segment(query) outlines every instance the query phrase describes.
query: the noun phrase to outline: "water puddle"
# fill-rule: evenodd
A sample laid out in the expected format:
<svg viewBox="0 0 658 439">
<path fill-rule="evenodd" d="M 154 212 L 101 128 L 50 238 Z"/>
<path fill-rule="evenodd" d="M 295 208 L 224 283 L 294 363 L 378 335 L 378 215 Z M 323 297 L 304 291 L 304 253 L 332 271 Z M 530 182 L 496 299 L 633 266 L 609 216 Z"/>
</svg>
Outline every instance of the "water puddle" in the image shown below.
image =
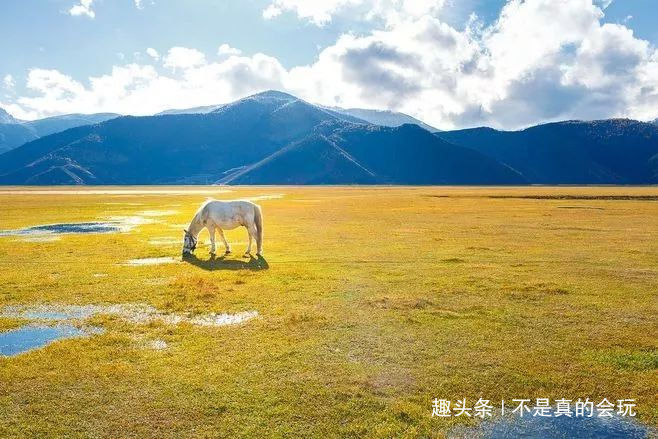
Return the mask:
<svg viewBox="0 0 658 439">
<path fill-rule="evenodd" d="M 83 337 L 102 332 L 102 329 L 93 327 L 81 329 L 70 325 L 60 324 L 61 325 L 51 326 L 27 325 L 20 328 L 0 333 L 0 356 L 14 356 L 33 349 L 41 348 L 57 340 L 70 338 Z"/>
<path fill-rule="evenodd" d="M 96 233 L 115 233 L 121 231 L 121 225 L 107 222 L 85 222 L 83 223 L 65 223 L 35 226 L 12 230 L 8 230 L 0 231 L 0 236 L 21 236 L 28 235 L 73 234 Z"/>
<path fill-rule="evenodd" d="M 10 230 L 0 230 L 0 237 L 5 236 L 17 236 L 24 238 L 21 240 L 32 242 L 49 242 L 59 239 L 59 235 L 76 234 L 91 234 L 124 233 L 132 230 L 139 225 L 151 224 L 157 221 L 141 216 L 113 216 L 104 221 L 85 222 L 75 223 L 60 223 L 34 226 Z"/>
<path fill-rule="evenodd" d="M 129 260 L 122 264 L 128 266 L 148 266 L 157 265 L 170 264 L 181 263 L 181 261 L 172 257 L 159 257 L 155 258 L 149 258 L 133 259 Z"/>
<path fill-rule="evenodd" d="M 18 318 L 30 320 L 49 321 L 80 320 L 86 319 L 97 313 L 96 307 L 92 305 L 82 306 L 84 305 L 57 306 L 40 305 L 32 307 L 10 306 L 5 307 L 1 315 L 3 317 Z"/>
<path fill-rule="evenodd" d="M 631 439 L 635 438 L 642 439 L 649 437 L 649 433 L 654 431 L 648 427 L 640 424 L 632 418 L 626 418 L 617 415 L 613 417 L 569 417 L 565 416 L 553 417 L 540 417 L 530 416 L 507 418 L 496 421 L 485 421 L 476 427 L 466 427 L 456 428 L 447 435 L 448 438 L 476 438 L 489 439 L 516 438 L 520 437 L 541 439 L 546 438 L 595 438 L 599 439 L 626 438 Z"/>
<path fill-rule="evenodd" d="M 57 340 L 84 337 L 104 333 L 102 328 L 91 326 L 81 327 L 75 326 L 96 315 L 105 315 L 114 316 L 135 324 L 148 324 L 154 322 L 159 322 L 169 325 L 177 325 L 182 323 L 205 327 L 216 327 L 239 324 L 258 317 L 258 311 L 247 311 L 233 314 L 225 313 L 194 314 L 188 313 L 164 313 L 151 306 L 136 304 L 118 305 L 53 305 L 21 306 L 8 306 L 3 309 L 0 316 L 30 320 L 31 323 L 19 328 L 0 333 L 0 356 L 14 356 L 33 349 L 41 348 Z M 165 340 L 156 339 L 147 343 L 146 347 L 155 350 L 164 350 L 169 347 Z"/>
<path fill-rule="evenodd" d="M 259 312 L 253 311 L 244 312 L 233 314 L 216 314 L 202 315 L 186 319 L 188 322 L 194 325 L 205 326 L 222 326 L 239 324 L 257 317 Z"/>
<path fill-rule="evenodd" d="M 96 315 L 108 315 L 115 316 L 136 324 L 145 324 L 157 321 L 172 325 L 176 325 L 180 323 L 186 323 L 198 326 L 222 326 L 239 324 L 255 318 L 259 315 L 257 311 L 247 311 L 233 314 L 227 313 L 213 313 L 193 315 L 189 313 L 168 313 L 162 312 L 151 306 L 138 304 L 120 304 L 116 305 L 55 305 L 21 306 L 11 306 L 5 307 L 0 316 L 40 321 L 81 321 Z"/>
</svg>

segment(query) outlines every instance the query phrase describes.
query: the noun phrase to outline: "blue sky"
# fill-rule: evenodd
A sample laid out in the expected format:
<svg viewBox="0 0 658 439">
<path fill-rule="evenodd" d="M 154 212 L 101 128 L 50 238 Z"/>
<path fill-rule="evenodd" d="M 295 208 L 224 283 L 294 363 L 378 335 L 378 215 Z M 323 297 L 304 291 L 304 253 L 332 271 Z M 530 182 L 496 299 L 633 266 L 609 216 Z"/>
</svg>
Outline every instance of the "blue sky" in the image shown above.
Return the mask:
<svg viewBox="0 0 658 439">
<path fill-rule="evenodd" d="M 0 105 L 15 115 L 27 119 L 70 112 L 112 112 L 150 114 L 164 109 L 221 103 L 268 88 L 278 88 L 321 104 L 388 109 L 406 112 L 440 127 L 449 128 L 487 124 L 507 129 L 550 120 L 623 116 L 648 119 L 658 116 L 653 110 L 658 102 L 658 54 L 658 13 L 653 0 L 366 0 L 326 0 L 318 3 L 305 0 L 21 0 L 0 3 Z"/>
</svg>

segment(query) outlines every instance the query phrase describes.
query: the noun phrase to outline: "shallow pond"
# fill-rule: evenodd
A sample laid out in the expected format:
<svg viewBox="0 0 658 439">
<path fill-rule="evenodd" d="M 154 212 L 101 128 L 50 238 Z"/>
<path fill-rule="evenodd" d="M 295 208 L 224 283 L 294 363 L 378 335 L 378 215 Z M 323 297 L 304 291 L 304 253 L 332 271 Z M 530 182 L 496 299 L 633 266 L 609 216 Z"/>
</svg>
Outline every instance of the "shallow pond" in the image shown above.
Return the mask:
<svg viewBox="0 0 658 439">
<path fill-rule="evenodd" d="M 552 438 L 607 439 L 625 438 L 629 439 L 638 438 L 644 439 L 655 433 L 653 430 L 636 422 L 634 418 L 615 415 L 614 417 L 538 417 L 530 416 L 507 418 L 495 421 L 485 421 L 476 427 L 469 427 L 457 428 L 448 434 L 447 438 L 471 438 L 494 439 L 515 438 L 548 439 Z"/>
<path fill-rule="evenodd" d="M 60 324 L 55 326 L 28 325 L 9 331 L 0 333 L 0 356 L 14 356 L 33 349 L 41 348 L 57 340 L 86 336 L 100 332 L 100 328 L 89 328 L 81 329 L 71 325 Z"/>
<path fill-rule="evenodd" d="M 206 327 L 215 327 L 241 324 L 259 316 L 257 311 L 246 311 L 233 314 L 225 313 L 192 314 L 188 313 L 164 313 L 151 306 L 135 304 L 118 304 L 114 305 L 50 305 L 22 306 L 7 306 L 0 312 L 0 316 L 31 320 L 32 323 L 16 329 L 0 333 L 0 356 L 13 356 L 29 350 L 41 348 L 56 340 L 103 333 L 103 328 L 91 326 L 78 327 L 87 319 L 96 315 L 112 315 L 136 324 L 146 324 L 157 322 L 169 325 L 177 325 L 183 323 Z M 155 340 L 146 347 L 155 350 L 167 350 L 168 344 L 162 340 Z M 74 321 L 79 326 L 72 326 Z"/>
<path fill-rule="evenodd" d="M 34 321 L 48 321 L 53 322 L 82 321 L 96 315 L 111 315 L 119 317 L 134 323 L 145 324 L 157 321 L 174 325 L 181 323 L 187 323 L 199 326 L 222 326 L 239 324 L 260 316 L 257 311 L 246 311 L 235 313 L 209 313 L 205 314 L 173 313 L 162 312 L 151 306 L 140 304 L 116 304 L 114 305 L 47 305 L 25 306 L 7 306 L 0 312 L 0 316 L 26 319 Z"/>
<path fill-rule="evenodd" d="M 0 236 L 14 236 L 33 235 L 56 234 L 73 234 L 96 233 L 116 233 L 122 230 L 121 224 L 109 222 L 85 222 L 83 223 L 63 223 L 57 224 L 41 225 L 12 230 L 6 230 L 0 231 Z"/>
</svg>

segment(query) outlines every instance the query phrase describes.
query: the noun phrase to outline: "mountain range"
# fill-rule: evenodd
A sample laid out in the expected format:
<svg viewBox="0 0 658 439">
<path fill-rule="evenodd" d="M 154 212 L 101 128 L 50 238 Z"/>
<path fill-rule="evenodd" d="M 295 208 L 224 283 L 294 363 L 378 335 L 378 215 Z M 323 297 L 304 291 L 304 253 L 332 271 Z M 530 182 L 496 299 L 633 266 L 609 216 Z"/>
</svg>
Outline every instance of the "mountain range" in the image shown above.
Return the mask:
<svg viewBox="0 0 658 439">
<path fill-rule="evenodd" d="M 347 108 L 319 106 L 329 111 L 347 116 L 352 120 L 357 119 L 361 122 L 365 122 L 380 126 L 397 127 L 406 124 L 415 124 L 431 132 L 438 132 L 439 130 L 413 117 L 403 113 L 385 110 L 379 110 L 355 108 Z M 207 114 L 219 109 L 224 105 L 213 105 L 209 106 L 196 107 L 185 109 L 173 109 L 162 111 L 156 115 L 192 114 Z"/>
<path fill-rule="evenodd" d="M 0 154 L 37 138 L 36 134 L 32 130 L 27 127 L 23 126 L 20 122 L 5 111 L 0 108 Z"/>
<path fill-rule="evenodd" d="M 102 122 L 120 116 L 117 114 L 109 113 L 87 114 L 71 114 L 51 117 L 33 121 L 22 121 L 15 118 L 0 108 L 0 153 L 5 152 L 31 141 L 51 134 L 63 131 L 70 128 Z"/>
<path fill-rule="evenodd" d="M 523 130 L 510 132 L 494 130 L 490 128 L 479 128 L 437 133 L 439 137 L 451 143 L 478 151 L 518 171 L 527 181 L 538 184 L 649 184 L 658 183 L 658 127 L 651 123 L 645 123 L 627 119 L 612 119 L 599 121 L 569 121 L 540 125 Z"/>
<path fill-rule="evenodd" d="M 98 123 L 121 116 L 120 114 L 110 113 L 84 114 L 68 114 L 31 121 L 23 121 L 15 118 L 0 107 L 0 154 L 8 151 L 23 144 L 41 137 L 75 127 Z M 358 119 L 360 121 L 382 126 L 398 127 L 406 123 L 416 124 L 432 132 L 440 131 L 421 121 L 403 113 L 381 110 L 374 110 L 354 108 L 348 109 L 336 107 L 322 107 L 333 112 L 341 114 L 352 120 Z M 214 105 L 181 109 L 169 109 L 156 114 L 156 116 L 163 115 L 194 114 L 208 114 L 221 108 L 224 104 Z"/>
<path fill-rule="evenodd" d="M 409 184 L 452 183 L 467 184 L 523 183 L 522 179 L 516 172 L 476 151 L 450 144 L 418 126 L 383 127 L 370 124 L 356 118 L 313 105 L 282 92 L 265 92 L 225 105 L 207 114 L 182 114 L 141 117 L 120 117 L 97 124 L 78 127 L 37 139 L 0 156 L 0 184 L 138 184 L 237 183 L 263 184 L 274 183 L 307 184 L 336 183 L 376 183 Z"/>
<path fill-rule="evenodd" d="M 440 132 L 423 128 L 422 123 L 385 126 L 367 121 L 357 113 L 314 105 L 283 92 L 269 91 L 223 105 L 198 109 L 176 110 L 153 116 L 140 117 L 107 115 L 93 115 L 107 118 L 49 134 L 44 134 L 0 156 L 0 184 L 400 184 L 658 184 L 658 125 L 619 119 L 589 122 L 571 121 L 541 125 L 519 131 L 501 131 L 485 128 Z M 1 126 L 24 125 L 10 122 Z"/>
<path fill-rule="evenodd" d="M 372 124 L 381 126 L 396 127 L 406 124 L 410 124 L 417 125 L 431 132 L 439 132 L 440 130 L 404 113 L 383 110 L 379 110 L 355 108 L 350 108 L 346 109 L 338 107 L 323 107 L 329 110 L 342 114 L 354 117 Z"/>
</svg>

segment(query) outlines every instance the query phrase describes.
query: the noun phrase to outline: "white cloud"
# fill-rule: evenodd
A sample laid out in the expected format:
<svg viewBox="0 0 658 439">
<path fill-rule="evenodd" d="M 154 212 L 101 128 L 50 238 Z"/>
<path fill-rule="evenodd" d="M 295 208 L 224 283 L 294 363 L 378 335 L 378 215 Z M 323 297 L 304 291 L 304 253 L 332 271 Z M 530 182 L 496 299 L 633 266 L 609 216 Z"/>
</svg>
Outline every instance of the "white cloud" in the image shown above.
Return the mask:
<svg viewBox="0 0 658 439">
<path fill-rule="evenodd" d="M 340 9 L 361 4 L 364 0 L 327 0 L 319 1 L 297 0 L 273 0 L 271 4 L 262 12 L 265 19 L 271 19 L 278 16 L 284 11 L 294 11 L 300 18 L 307 19 L 319 26 L 324 25 L 331 21 L 333 14 Z"/>
<path fill-rule="evenodd" d="M 148 65 L 130 64 L 123 66 L 115 66 L 110 73 L 97 77 L 90 77 L 88 87 L 57 70 L 34 69 L 29 72 L 27 86 L 35 96 L 22 96 L 13 104 L 5 104 L 6 108 L 18 117 L 29 119 L 59 114 L 78 112 L 87 113 L 106 111 L 139 115 L 153 114 L 168 108 L 177 108 L 181 106 L 200 106 L 228 102 L 243 96 L 270 89 L 283 89 L 286 71 L 276 59 L 262 54 L 256 54 L 250 57 L 233 56 L 221 62 L 191 66 L 180 70 L 178 75 L 160 75 L 154 66 Z"/>
<path fill-rule="evenodd" d="M 56 114 L 74 112 L 73 107 L 67 106 L 67 102 L 71 102 L 78 99 L 85 93 L 85 89 L 83 85 L 69 77 L 56 70 L 32 69 L 28 75 L 27 87 L 36 93 L 38 97 L 30 98 L 22 97 L 18 99 L 17 105 L 9 106 L 15 113 L 31 118 L 43 114 Z"/>
<path fill-rule="evenodd" d="M 150 47 L 146 49 L 147 56 L 148 55 L 156 61 L 160 59 L 160 56 L 158 52 L 153 48 Z"/>
<path fill-rule="evenodd" d="M 70 15 L 75 16 L 86 16 L 93 19 L 95 18 L 95 12 L 92 7 L 94 0 L 77 0 L 80 2 L 72 6 L 68 11 Z M 134 0 L 135 7 L 138 9 L 144 9 L 144 0 Z"/>
<path fill-rule="evenodd" d="M 169 68 L 176 69 L 178 68 L 183 69 L 202 65 L 206 63 L 205 55 L 201 52 L 195 49 L 182 47 L 172 47 L 164 58 L 164 65 Z"/>
<path fill-rule="evenodd" d="M 650 119 L 649 102 L 658 103 L 658 88 L 651 76 L 658 68 L 656 64 L 657 52 L 645 42 L 633 37 L 632 32 L 623 26 L 602 24 L 603 12 L 589 0 L 510 0 L 505 6 L 497 22 L 482 30 L 473 22 L 464 31 L 457 31 L 430 14 L 419 16 L 398 14 L 395 20 L 389 20 L 385 29 L 376 30 L 365 36 L 344 35 L 333 45 L 323 50 L 315 64 L 293 68 L 289 73 L 291 88 L 307 98 L 329 105 L 380 107 L 406 112 L 439 127 L 447 128 L 488 124 L 503 128 L 515 128 L 550 120 L 625 116 Z"/>
<path fill-rule="evenodd" d="M 3 83 L 4 87 L 8 90 L 12 90 L 14 88 L 15 84 L 14 77 L 10 74 L 6 74 L 3 78 Z"/>
<path fill-rule="evenodd" d="M 365 19 L 371 19 L 375 17 L 384 18 L 388 23 L 398 22 L 403 17 L 413 16 L 417 17 L 427 14 L 434 13 L 441 9 L 446 0 L 329 0 L 319 1 L 297 0 L 273 0 L 262 13 L 264 19 L 272 19 L 279 16 L 286 10 L 295 13 L 299 18 L 307 20 L 318 26 L 323 26 L 331 22 L 335 14 L 350 10 L 350 16 L 355 17 L 355 11 Z"/>
<path fill-rule="evenodd" d="M 134 0 L 135 7 L 140 10 L 144 9 L 147 4 L 149 5 L 153 5 L 155 4 L 155 0 Z"/>
<path fill-rule="evenodd" d="M 58 71 L 34 69 L 28 75 L 29 94 L 6 106 L 18 117 L 25 118 L 70 112 L 110 111 L 131 114 L 151 114 L 164 109 L 219 104 L 267 89 L 283 89 L 312 102 L 350 107 L 380 108 L 402 111 L 441 128 L 487 125 L 502 128 L 516 128 L 546 121 L 577 118 L 631 117 L 646 120 L 655 118 L 658 106 L 658 51 L 647 42 L 639 39 L 624 24 L 602 24 L 603 12 L 592 0 L 509 0 L 495 23 L 485 28 L 475 19 L 459 30 L 441 21 L 438 11 L 443 2 L 400 2 L 387 13 L 382 0 L 370 11 L 386 18 L 384 26 L 364 35 L 346 34 L 321 51 L 313 63 L 285 69 L 276 58 L 259 53 L 248 57 L 224 43 L 218 50 L 219 60 L 209 63 L 202 52 L 192 48 L 172 47 L 163 58 L 164 66 L 173 69 L 163 74 L 151 65 L 132 64 L 114 68 L 107 75 L 89 78 L 85 85 Z M 299 9 L 301 18 L 322 22 L 346 3 L 338 0 L 314 9 Z M 273 5 L 286 8 L 295 2 L 275 1 Z M 151 58 L 159 53 L 146 49 Z"/>
<path fill-rule="evenodd" d="M 282 13 L 282 10 L 278 7 L 273 4 L 272 4 L 267 7 L 267 8 L 263 10 L 262 16 L 266 19 L 270 19 L 274 18 L 278 16 Z"/>
<path fill-rule="evenodd" d="M 79 0 L 79 4 L 72 6 L 69 11 L 69 14 L 73 16 L 80 16 L 84 15 L 90 18 L 95 18 L 95 13 L 92 9 L 92 5 L 94 0 Z"/>
<path fill-rule="evenodd" d="M 234 48 L 229 45 L 225 43 L 220 45 L 217 52 L 219 56 L 224 56 L 239 55 L 243 52 L 240 49 Z"/>
</svg>

